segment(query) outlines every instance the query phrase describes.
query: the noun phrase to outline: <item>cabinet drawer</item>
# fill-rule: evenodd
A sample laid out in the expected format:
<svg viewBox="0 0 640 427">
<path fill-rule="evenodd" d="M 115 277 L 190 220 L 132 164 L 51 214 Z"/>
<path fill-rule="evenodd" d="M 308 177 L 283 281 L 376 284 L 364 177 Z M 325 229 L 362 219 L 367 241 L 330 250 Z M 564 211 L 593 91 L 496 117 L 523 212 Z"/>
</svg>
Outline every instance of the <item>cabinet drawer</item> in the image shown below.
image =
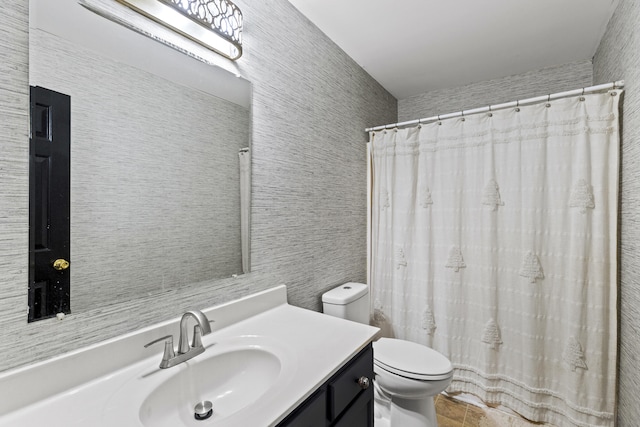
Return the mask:
<svg viewBox="0 0 640 427">
<path fill-rule="evenodd" d="M 356 356 L 353 360 L 334 376 L 334 377 L 329 383 L 328 389 L 329 393 L 329 417 L 331 421 L 335 420 L 361 393 L 372 393 L 373 383 L 373 348 L 369 345 Z M 365 390 L 360 386 L 358 382 L 361 377 L 365 377 L 369 379 L 370 384 L 369 389 Z"/>
</svg>

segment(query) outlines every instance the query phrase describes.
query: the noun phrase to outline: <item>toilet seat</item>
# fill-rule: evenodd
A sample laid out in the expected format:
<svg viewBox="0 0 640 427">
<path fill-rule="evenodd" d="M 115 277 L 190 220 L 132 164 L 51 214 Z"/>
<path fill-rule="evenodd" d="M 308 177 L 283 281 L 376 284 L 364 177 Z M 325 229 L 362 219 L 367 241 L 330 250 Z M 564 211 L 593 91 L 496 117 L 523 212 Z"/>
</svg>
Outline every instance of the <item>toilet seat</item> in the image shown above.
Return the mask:
<svg viewBox="0 0 640 427">
<path fill-rule="evenodd" d="M 430 348 L 420 344 L 404 340 L 385 338 L 381 338 L 373 343 L 374 357 L 374 365 L 391 373 L 410 379 L 425 381 L 435 381 L 447 379 L 451 377 L 453 373 L 453 367 L 451 363 L 445 356 Z"/>
</svg>

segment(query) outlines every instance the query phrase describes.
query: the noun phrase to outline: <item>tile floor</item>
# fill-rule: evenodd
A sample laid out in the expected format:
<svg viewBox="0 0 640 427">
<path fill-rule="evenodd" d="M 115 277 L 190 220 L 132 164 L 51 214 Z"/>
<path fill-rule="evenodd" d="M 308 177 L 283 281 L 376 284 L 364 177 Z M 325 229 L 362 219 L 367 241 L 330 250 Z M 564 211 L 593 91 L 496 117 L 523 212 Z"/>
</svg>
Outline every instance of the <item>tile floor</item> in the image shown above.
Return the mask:
<svg viewBox="0 0 640 427">
<path fill-rule="evenodd" d="M 517 416 L 508 414 L 499 410 L 490 408 L 482 408 L 453 399 L 441 394 L 436 397 L 435 403 L 438 425 L 438 427 L 553 427 L 545 424 L 534 423 Z"/>
</svg>

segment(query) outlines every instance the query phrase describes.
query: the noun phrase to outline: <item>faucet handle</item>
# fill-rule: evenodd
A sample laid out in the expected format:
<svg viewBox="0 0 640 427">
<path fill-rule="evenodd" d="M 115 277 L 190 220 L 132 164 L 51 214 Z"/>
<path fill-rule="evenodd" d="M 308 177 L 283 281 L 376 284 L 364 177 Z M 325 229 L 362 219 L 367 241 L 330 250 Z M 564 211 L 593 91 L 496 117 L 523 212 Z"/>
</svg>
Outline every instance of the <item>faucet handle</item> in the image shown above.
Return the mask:
<svg viewBox="0 0 640 427">
<path fill-rule="evenodd" d="M 145 348 L 148 348 L 150 346 L 163 341 L 165 345 L 162 360 L 160 364 L 160 368 L 164 368 L 168 367 L 168 361 L 175 357 L 173 342 L 173 335 L 168 335 L 163 337 L 162 337 L 152 341 L 144 345 Z"/>
<path fill-rule="evenodd" d="M 202 341 L 201 339 L 203 334 L 203 330 L 201 325 L 195 324 L 194 329 L 193 336 L 191 348 L 203 347 Z M 208 320 L 208 324 L 206 328 L 210 331 L 210 324 L 214 323 L 216 321 L 214 320 Z"/>
<path fill-rule="evenodd" d="M 155 344 L 162 341 L 168 342 L 172 342 L 173 340 L 173 336 L 171 335 L 166 335 L 168 336 L 161 337 L 154 340 L 144 345 L 145 348 L 147 348 L 154 344 Z"/>
<path fill-rule="evenodd" d="M 202 329 L 199 325 L 195 325 L 194 328 L 192 343 L 191 347 L 194 348 L 203 347 L 202 340 L 201 341 L 202 333 Z"/>
</svg>

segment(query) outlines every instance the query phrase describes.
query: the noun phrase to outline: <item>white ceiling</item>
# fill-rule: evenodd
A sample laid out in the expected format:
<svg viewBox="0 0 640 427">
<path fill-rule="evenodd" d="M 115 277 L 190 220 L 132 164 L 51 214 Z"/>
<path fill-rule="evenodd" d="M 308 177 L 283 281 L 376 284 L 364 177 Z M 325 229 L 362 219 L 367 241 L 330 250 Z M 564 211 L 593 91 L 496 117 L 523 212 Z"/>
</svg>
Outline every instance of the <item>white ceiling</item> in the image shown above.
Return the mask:
<svg viewBox="0 0 640 427">
<path fill-rule="evenodd" d="M 593 57 L 618 0 L 288 0 L 314 23 L 373 77 L 399 100 L 431 90 L 457 86 L 581 60 L 587 60 Z"/>
</svg>

